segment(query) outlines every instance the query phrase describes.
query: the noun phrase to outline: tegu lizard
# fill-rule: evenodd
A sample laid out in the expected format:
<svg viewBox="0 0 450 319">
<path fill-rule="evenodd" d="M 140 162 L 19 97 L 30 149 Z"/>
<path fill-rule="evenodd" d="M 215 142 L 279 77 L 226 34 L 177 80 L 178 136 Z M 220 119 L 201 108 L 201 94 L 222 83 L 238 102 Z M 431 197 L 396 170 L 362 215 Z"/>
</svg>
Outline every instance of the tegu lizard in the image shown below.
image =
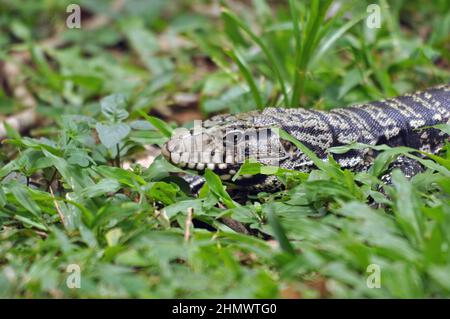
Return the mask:
<svg viewBox="0 0 450 319">
<path fill-rule="evenodd" d="M 308 172 L 315 168 L 313 162 L 290 142 L 279 137 L 273 128 L 279 127 L 301 142 L 323 160 L 327 160 L 328 148 L 357 142 L 371 145 L 406 146 L 436 154 L 450 137 L 437 129 L 429 127 L 437 124 L 450 123 L 450 85 L 447 84 L 393 98 L 324 111 L 298 108 L 267 108 L 260 112 L 255 111 L 233 115 L 221 115 L 215 116 L 190 130 L 184 129 L 175 133 L 163 147 L 162 152 L 167 160 L 179 167 L 192 169 L 202 173 L 207 167 L 220 176 L 222 180 L 230 182 L 232 177 L 246 160 L 252 158 L 265 165 L 276 165 L 283 168 Z M 363 171 L 369 168 L 377 154 L 373 149 L 353 149 L 343 154 L 333 154 L 334 159 L 344 168 L 356 171 Z M 233 183 L 248 190 L 265 191 L 274 191 L 281 187 L 275 176 L 257 175 L 241 176 Z M 397 165 L 410 178 L 422 169 L 419 164 L 407 160 Z M 191 188 L 196 189 L 203 183 L 203 178 L 190 176 L 186 178 L 191 184 Z"/>
</svg>

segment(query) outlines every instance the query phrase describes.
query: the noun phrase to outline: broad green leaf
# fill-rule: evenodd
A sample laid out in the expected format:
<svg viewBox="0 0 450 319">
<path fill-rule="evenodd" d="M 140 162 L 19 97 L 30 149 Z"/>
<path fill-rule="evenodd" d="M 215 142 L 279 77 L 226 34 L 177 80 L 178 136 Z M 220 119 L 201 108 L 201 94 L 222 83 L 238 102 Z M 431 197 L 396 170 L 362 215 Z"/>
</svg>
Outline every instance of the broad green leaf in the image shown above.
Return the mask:
<svg viewBox="0 0 450 319">
<path fill-rule="evenodd" d="M 20 205 L 21 205 L 35 216 L 40 216 L 41 214 L 41 210 L 38 204 L 32 199 L 28 190 L 25 186 L 16 182 L 10 184 L 9 189 L 16 199 Z"/>
<path fill-rule="evenodd" d="M 131 171 L 116 167 L 104 166 L 99 166 L 95 168 L 98 173 L 107 178 L 112 180 L 116 180 L 123 184 L 136 189 L 139 185 L 143 185 L 147 182 L 140 176 L 136 174 Z"/>
<path fill-rule="evenodd" d="M 99 138 L 101 142 L 105 147 L 110 148 L 114 147 L 123 141 L 127 137 L 131 130 L 129 126 L 124 123 L 108 124 L 96 123 L 96 129 L 99 135 Z"/>
<path fill-rule="evenodd" d="M 149 185 L 151 185 L 151 186 L 147 192 L 148 196 L 149 196 L 156 201 L 160 201 L 166 205 L 174 204 L 176 200 L 176 196 L 180 189 L 175 184 L 162 182 L 156 182 Z"/>
<path fill-rule="evenodd" d="M 164 210 L 165 214 L 166 214 L 168 219 L 172 219 L 175 216 L 180 213 L 187 214 L 187 212 L 189 208 L 193 208 L 196 215 L 200 215 L 201 214 L 203 201 L 202 199 L 191 199 L 187 200 L 179 201 L 165 207 Z"/>
<path fill-rule="evenodd" d="M 76 192 L 80 192 L 81 191 L 88 186 L 94 184 L 93 180 L 89 176 L 87 170 L 74 165 L 70 165 L 67 161 L 60 157 L 54 155 L 44 150 L 44 154 L 48 157 L 61 175 L 66 183 Z"/>
<path fill-rule="evenodd" d="M 107 193 L 113 193 L 119 190 L 120 186 L 119 182 L 115 179 L 110 179 L 107 178 L 100 180 L 97 184 L 89 186 L 83 189 L 80 193 L 83 196 L 87 198 L 92 198 L 97 197 L 103 195 Z"/>
<path fill-rule="evenodd" d="M 118 93 L 119 94 L 113 94 L 103 98 L 100 102 L 101 106 L 101 111 L 109 121 L 114 122 L 119 122 L 124 120 L 130 115 L 126 110 L 127 103 L 127 99 L 126 95 Z"/>
<path fill-rule="evenodd" d="M 37 222 L 31 219 L 24 216 L 19 215 L 15 215 L 14 218 L 29 226 L 31 226 L 44 231 L 47 231 L 48 229 L 44 224 Z"/>
</svg>

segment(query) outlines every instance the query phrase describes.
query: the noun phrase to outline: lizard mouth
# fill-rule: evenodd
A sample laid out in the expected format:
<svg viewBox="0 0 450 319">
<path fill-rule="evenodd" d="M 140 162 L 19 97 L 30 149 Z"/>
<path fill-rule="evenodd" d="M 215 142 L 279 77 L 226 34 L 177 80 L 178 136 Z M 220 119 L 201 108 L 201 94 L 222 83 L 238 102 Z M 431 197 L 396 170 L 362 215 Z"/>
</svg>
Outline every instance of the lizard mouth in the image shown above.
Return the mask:
<svg viewBox="0 0 450 319">
<path fill-rule="evenodd" d="M 279 166 L 279 162 L 291 156 L 280 139 L 268 130 L 252 131 L 249 130 L 245 132 L 237 130 L 223 132 L 219 129 L 205 130 L 197 134 L 185 129 L 175 133 L 170 140 L 163 145 L 161 151 L 164 157 L 174 165 L 184 169 L 191 169 L 202 173 L 207 169 L 214 171 L 224 181 L 231 179 L 239 170 L 242 164 L 248 159 L 252 158 L 265 165 L 274 165 Z M 237 179 L 249 182 L 258 177 L 255 175 L 239 175 Z"/>
<path fill-rule="evenodd" d="M 176 166 L 185 169 L 191 169 L 203 173 L 206 169 L 210 169 L 220 176 L 221 179 L 225 181 L 231 179 L 236 174 L 240 167 L 240 164 L 233 162 L 231 157 L 226 158 L 223 153 L 217 152 L 203 152 L 203 153 L 171 151 L 169 141 L 162 146 L 161 151 L 162 155 L 171 163 Z M 238 176 L 238 179 L 248 178 L 253 177 L 250 175 Z"/>
</svg>

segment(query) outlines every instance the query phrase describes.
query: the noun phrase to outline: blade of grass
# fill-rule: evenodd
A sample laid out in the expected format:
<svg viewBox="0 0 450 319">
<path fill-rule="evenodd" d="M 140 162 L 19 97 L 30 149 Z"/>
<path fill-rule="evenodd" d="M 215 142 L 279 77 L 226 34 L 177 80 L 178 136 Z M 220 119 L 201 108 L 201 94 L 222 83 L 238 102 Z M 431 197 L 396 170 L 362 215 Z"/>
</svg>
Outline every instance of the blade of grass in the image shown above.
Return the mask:
<svg viewBox="0 0 450 319">
<path fill-rule="evenodd" d="M 295 0 L 290 0 L 289 2 L 291 18 L 292 18 L 293 30 L 295 42 L 295 69 L 293 86 L 292 99 L 289 106 L 293 108 L 294 98 L 296 102 L 299 98 L 299 92 L 297 91 L 299 78 L 298 80 L 299 75 L 297 71 L 299 66 L 302 53 L 301 36 L 300 32 L 299 21 L 295 4 Z"/>
<path fill-rule="evenodd" d="M 268 205 L 266 208 L 267 215 L 269 223 L 272 228 L 275 237 L 279 243 L 280 246 L 282 250 L 291 255 L 295 255 L 295 251 L 288 239 L 284 229 L 278 219 L 272 206 L 273 205 Z"/>
<path fill-rule="evenodd" d="M 373 70 L 373 79 L 376 84 L 382 91 L 384 96 L 393 96 L 398 95 L 393 85 L 389 75 L 386 69 L 381 65 L 374 60 L 374 56 L 372 51 L 369 47 L 364 37 L 360 38 L 362 54 L 364 55 L 364 61 L 367 65 L 367 69 Z"/>
<path fill-rule="evenodd" d="M 313 162 L 316 167 L 323 171 L 328 173 L 331 176 L 339 179 L 344 177 L 343 172 L 339 167 L 332 164 L 328 162 L 326 162 L 321 159 L 312 151 L 294 137 L 285 131 L 279 128 L 275 127 L 271 129 L 279 136 L 279 137 L 288 141 L 292 143 L 306 155 Z"/>
<path fill-rule="evenodd" d="M 421 213 L 417 204 L 417 196 L 414 191 L 413 186 L 399 170 L 394 170 L 392 174 L 392 181 L 397 193 L 395 200 L 395 205 L 396 209 L 394 211 L 398 222 L 405 233 L 415 246 L 419 246 L 423 244 L 423 216 Z"/>
<path fill-rule="evenodd" d="M 236 50 L 227 50 L 226 52 L 229 57 L 233 59 L 233 60 L 237 65 L 239 69 L 246 81 L 249 86 L 250 91 L 252 94 L 254 101 L 256 105 L 260 110 L 264 109 L 263 101 L 261 95 L 250 71 L 245 61 Z"/>
<path fill-rule="evenodd" d="M 145 111 L 139 110 L 138 109 L 138 113 L 148 121 L 160 131 L 163 135 L 167 137 L 171 137 L 173 129 L 166 123 L 160 119 L 149 115 L 144 112 Z"/>
<path fill-rule="evenodd" d="M 235 23 L 258 45 L 263 52 L 267 59 L 271 68 L 279 82 L 285 105 L 288 105 L 289 101 L 288 95 L 286 89 L 286 85 L 281 72 L 281 67 L 279 62 L 260 38 L 244 23 L 239 19 L 236 15 L 226 8 L 222 8 L 222 15 L 226 17 Z"/>
<path fill-rule="evenodd" d="M 343 25 L 337 30 L 327 39 L 326 39 L 312 59 L 310 64 L 312 65 L 318 62 L 326 52 L 328 50 L 332 47 L 335 42 L 354 26 L 362 20 L 367 16 L 367 13 L 365 13 L 355 17 Z"/>
<path fill-rule="evenodd" d="M 231 69 L 230 64 L 223 51 L 222 47 L 221 47 L 208 43 L 208 41 L 202 33 L 196 32 L 191 32 L 186 35 L 191 38 L 201 49 L 204 52 L 209 56 L 210 56 L 214 63 L 218 65 L 220 69 L 224 70 L 233 80 L 237 81 L 238 77 L 236 73 Z"/>
<path fill-rule="evenodd" d="M 312 54 L 319 40 L 318 35 L 326 13 L 331 2 L 330 0 L 322 2 L 318 0 L 314 0 L 311 5 L 311 10 L 307 19 L 305 28 L 302 28 L 303 31 L 301 39 L 301 44 L 299 47 L 300 52 L 296 52 L 295 69 L 291 100 L 289 106 L 294 107 L 300 104 L 300 100 L 303 95 L 304 85 L 308 65 Z M 295 24 L 298 21 L 295 7 L 292 3 L 291 8 L 291 15 Z M 294 25 L 294 33 L 296 33 L 295 29 L 299 29 L 298 25 Z"/>
</svg>

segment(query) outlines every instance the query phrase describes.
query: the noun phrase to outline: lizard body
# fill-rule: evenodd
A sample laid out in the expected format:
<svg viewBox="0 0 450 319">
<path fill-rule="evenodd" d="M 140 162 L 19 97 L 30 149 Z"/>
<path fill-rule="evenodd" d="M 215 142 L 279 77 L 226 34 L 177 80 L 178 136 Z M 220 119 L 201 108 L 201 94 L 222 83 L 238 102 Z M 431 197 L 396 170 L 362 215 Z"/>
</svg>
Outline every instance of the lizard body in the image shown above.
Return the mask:
<svg viewBox="0 0 450 319">
<path fill-rule="evenodd" d="M 450 137 L 437 129 L 428 127 L 438 124 L 450 123 L 450 85 L 441 85 L 430 89 L 393 98 L 324 111 L 307 109 L 279 108 L 267 108 L 260 112 L 251 112 L 233 115 L 218 115 L 204 122 L 200 130 L 183 131 L 173 136 L 163 147 L 162 152 L 167 159 L 176 165 L 201 171 L 207 168 L 214 170 L 224 180 L 228 180 L 235 174 L 246 159 L 253 158 L 264 165 L 275 165 L 285 168 L 307 172 L 315 168 L 311 160 L 291 143 L 279 138 L 271 128 L 278 127 L 289 133 L 315 153 L 320 159 L 327 160 L 327 150 L 331 147 L 339 146 L 357 142 L 371 145 L 406 146 L 436 154 Z M 343 167 L 358 171 L 366 170 L 371 165 L 376 154 L 372 149 L 352 149 L 344 154 L 333 154 L 334 159 Z M 271 190 L 279 188 L 275 177 L 258 175 L 241 177 L 235 183 L 259 190 Z M 200 183 L 195 178 L 192 183 Z M 411 170 L 410 175 L 414 174 L 415 170 Z"/>
</svg>

